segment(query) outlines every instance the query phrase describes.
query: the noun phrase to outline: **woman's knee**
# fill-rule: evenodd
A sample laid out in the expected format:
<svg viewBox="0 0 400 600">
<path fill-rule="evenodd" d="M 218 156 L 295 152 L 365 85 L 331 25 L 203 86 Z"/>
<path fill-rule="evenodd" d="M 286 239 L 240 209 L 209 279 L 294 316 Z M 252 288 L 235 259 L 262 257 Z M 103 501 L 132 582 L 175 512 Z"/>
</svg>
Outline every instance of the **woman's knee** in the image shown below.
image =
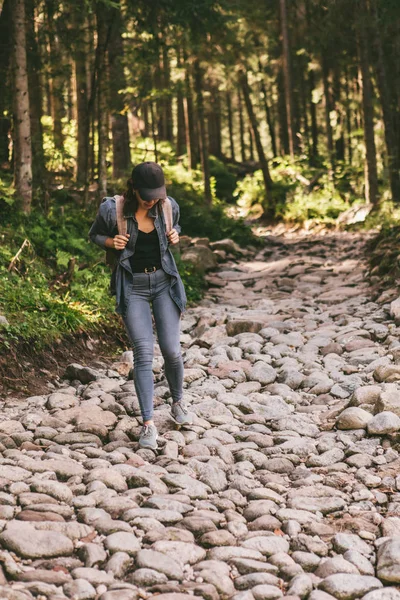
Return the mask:
<svg viewBox="0 0 400 600">
<path fill-rule="evenodd" d="M 147 340 L 136 340 L 133 344 L 134 361 L 136 365 L 141 364 L 148 364 L 152 365 L 153 357 L 154 352 L 153 343 L 151 343 Z"/>
<path fill-rule="evenodd" d="M 178 363 L 182 361 L 182 357 L 180 348 L 177 348 L 173 346 L 166 346 L 168 347 L 164 347 L 160 348 L 163 356 L 164 360 L 169 363 Z"/>
</svg>

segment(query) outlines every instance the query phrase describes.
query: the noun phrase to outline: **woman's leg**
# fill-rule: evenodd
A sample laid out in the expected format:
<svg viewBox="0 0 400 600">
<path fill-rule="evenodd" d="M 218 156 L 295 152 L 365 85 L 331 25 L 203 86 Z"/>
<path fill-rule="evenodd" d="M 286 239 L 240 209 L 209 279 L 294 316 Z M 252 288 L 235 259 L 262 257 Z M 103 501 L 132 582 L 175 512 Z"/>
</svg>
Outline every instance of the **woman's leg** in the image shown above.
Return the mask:
<svg viewBox="0 0 400 600">
<path fill-rule="evenodd" d="M 161 271 L 156 288 L 156 292 L 153 298 L 153 310 L 155 321 L 159 345 L 165 362 L 165 372 L 174 404 L 181 401 L 183 392 L 183 375 L 184 371 L 180 343 L 180 312 L 177 306 L 169 294 L 170 284 L 170 277 Z"/>
<path fill-rule="evenodd" d="M 123 319 L 130 340 L 133 346 L 134 360 L 134 381 L 144 424 L 153 419 L 153 400 L 154 382 L 152 368 L 154 343 L 151 312 L 150 305 L 150 297 L 142 293 L 135 293 L 134 290 L 129 300 L 127 311 Z"/>
</svg>

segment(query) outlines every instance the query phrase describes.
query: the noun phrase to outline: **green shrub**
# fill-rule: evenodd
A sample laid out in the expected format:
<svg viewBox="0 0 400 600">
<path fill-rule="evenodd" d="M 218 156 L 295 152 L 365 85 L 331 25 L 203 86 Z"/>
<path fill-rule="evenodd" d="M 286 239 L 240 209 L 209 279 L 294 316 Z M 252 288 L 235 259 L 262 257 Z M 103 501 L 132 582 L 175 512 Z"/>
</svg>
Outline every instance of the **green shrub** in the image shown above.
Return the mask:
<svg viewBox="0 0 400 600">
<path fill-rule="evenodd" d="M 215 180 L 215 193 L 217 198 L 228 203 L 232 203 L 234 200 L 234 194 L 237 182 L 237 176 L 233 171 L 233 165 L 228 166 L 216 157 L 210 155 L 210 174 Z"/>
<path fill-rule="evenodd" d="M 279 157 L 271 161 L 270 170 L 273 183 L 272 194 L 275 207 L 275 219 L 300 224 L 310 221 L 329 224 L 334 223 L 340 214 L 356 203 L 364 203 L 361 197 L 362 191 L 354 186 L 354 181 L 358 181 L 359 169 L 338 162 L 333 179 L 331 178 L 327 164 L 323 164 L 318 168 L 310 167 L 304 156 L 293 159 L 286 157 Z M 235 192 L 239 206 L 247 210 L 249 214 L 262 210 L 266 213 L 268 208 L 265 198 L 265 193 L 262 172 L 259 170 L 254 173 L 248 175 L 238 183 Z M 310 191 L 306 182 L 313 182 Z"/>
</svg>

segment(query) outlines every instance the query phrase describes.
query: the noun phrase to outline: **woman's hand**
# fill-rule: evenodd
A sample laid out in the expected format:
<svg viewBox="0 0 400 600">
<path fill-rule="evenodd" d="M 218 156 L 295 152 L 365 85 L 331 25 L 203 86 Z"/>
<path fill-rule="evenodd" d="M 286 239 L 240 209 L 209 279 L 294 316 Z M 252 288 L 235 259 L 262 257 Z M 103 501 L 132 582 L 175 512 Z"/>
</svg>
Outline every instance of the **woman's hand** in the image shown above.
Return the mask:
<svg viewBox="0 0 400 600">
<path fill-rule="evenodd" d="M 130 236 L 130 234 L 125 234 L 127 235 L 116 235 L 113 239 L 113 247 L 117 250 L 123 250 L 126 246 Z"/>
<path fill-rule="evenodd" d="M 167 236 L 170 245 L 175 245 L 179 243 L 179 235 L 175 229 L 172 229 Z"/>
</svg>

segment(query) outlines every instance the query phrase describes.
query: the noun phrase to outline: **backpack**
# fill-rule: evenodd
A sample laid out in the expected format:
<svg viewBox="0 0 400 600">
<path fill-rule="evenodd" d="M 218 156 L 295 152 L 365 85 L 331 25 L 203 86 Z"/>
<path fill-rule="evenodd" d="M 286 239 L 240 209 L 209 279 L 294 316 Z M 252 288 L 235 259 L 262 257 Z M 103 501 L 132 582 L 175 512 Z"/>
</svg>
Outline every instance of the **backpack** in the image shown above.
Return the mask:
<svg viewBox="0 0 400 600">
<path fill-rule="evenodd" d="M 116 210 L 116 216 L 118 231 L 118 235 L 127 235 L 127 219 L 123 216 L 124 200 L 124 196 L 117 195 L 115 196 Z M 167 197 L 162 201 L 162 210 L 167 234 L 173 229 L 173 218 L 171 200 Z M 110 248 L 106 248 L 106 264 L 114 271 L 118 262 L 118 258 L 120 254 L 120 251 Z"/>
</svg>

